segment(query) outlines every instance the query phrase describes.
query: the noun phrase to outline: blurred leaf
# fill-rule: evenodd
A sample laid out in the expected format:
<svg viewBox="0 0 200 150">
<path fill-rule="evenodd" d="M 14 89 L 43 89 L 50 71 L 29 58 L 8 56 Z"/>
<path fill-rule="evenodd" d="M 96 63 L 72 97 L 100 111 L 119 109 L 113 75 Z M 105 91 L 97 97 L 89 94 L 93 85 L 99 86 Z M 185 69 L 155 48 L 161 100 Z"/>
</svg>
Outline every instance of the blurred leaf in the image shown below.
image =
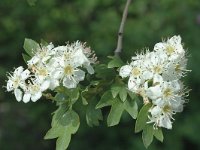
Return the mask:
<svg viewBox="0 0 200 150">
<path fill-rule="evenodd" d="M 38 1 L 36 0 L 27 0 L 28 4 L 31 6 L 35 6 L 35 3 Z"/>
<path fill-rule="evenodd" d="M 124 110 L 123 104 L 119 99 L 115 99 L 115 100 L 112 105 L 111 108 L 110 112 L 108 116 L 107 121 L 108 126 L 114 126 L 118 124 L 120 120 L 122 114 Z"/>
<path fill-rule="evenodd" d="M 124 63 L 121 59 L 120 57 L 110 56 L 109 58 L 113 59 L 108 63 L 108 68 L 120 67 L 124 65 Z"/>
<path fill-rule="evenodd" d="M 34 54 L 33 52 L 40 48 L 38 43 L 31 39 L 27 39 L 27 37 L 24 42 L 24 46 L 23 47 L 27 53 L 27 54 L 31 56 L 31 57 L 35 55 Z"/>
<path fill-rule="evenodd" d="M 144 145 L 146 148 L 152 143 L 153 139 L 154 132 L 153 125 L 147 124 L 144 128 L 142 133 L 142 137 Z"/>
<path fill-rule="evenodd" d="M 163 133 L 161 128 L 156 129 L 154 131 L 154 135 L 156 138 L 157 139 L 162 142 L 163 142 L 164 136 L 163 138 Z"/>
<path fill-rule="evenodd" d="M 148 117 L 148 110 L 150 109 L 151 105 L 149 102 L 148 104 L 144 105 L 141 109 L 137 117 L 136 123 L 135 126 L 135 131 L 136 133 L 142 130 L 143 128 L 144 130 L 144 128 L 147 123 L 146 124 Z"/>
<path fill-rule="evenodd" d="M 32 58 L 26 54 L 23 53 L 22 56 L 25 62 L 26 62 Z"/>
<path fill-rule="evenodd" d="M 95 106 L 97 103 L 95 99 L 92 99 L 88 105 L 87 104 L 86 116 L 86 120 L 88 125 L 92 127 L 93 125 L 98 126 L 99 124 L 99 120 L 103 120 L 103 118 L 102 114 L 101 109 L 95 109 Z"/>
</svg>

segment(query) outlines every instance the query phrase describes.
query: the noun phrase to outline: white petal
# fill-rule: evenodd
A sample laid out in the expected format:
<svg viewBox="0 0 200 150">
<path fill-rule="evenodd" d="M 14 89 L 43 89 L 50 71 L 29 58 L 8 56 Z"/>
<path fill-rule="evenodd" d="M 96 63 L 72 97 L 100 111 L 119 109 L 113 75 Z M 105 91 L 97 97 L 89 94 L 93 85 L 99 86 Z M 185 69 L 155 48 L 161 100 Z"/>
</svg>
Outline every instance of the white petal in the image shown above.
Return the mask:
<svg viewBox="0 0 200 150">
<path fill-rule="evenodd" d="M 77 83 L 74 79 L 70 79 L 67 77 L 66 76 L 63 80 L 63 86 L 67 87 L 68 88 L 76 88 L 77 84 Z"/>
<path fill-rule="evenodd" d="M 51 75 L 54 79 L 58 79 L 58 80 L 63 77 L 63 72 L 64 74 L 63 69 L 59 68 L 57 69 L 55 69 L 51 74 Z"/>
<path fill-rule="evenodd" d="M 21 66 L 17 68 L 16 68 L 14 72 L 14 75 L 20 76 L 23 71 L 23 67 Z"/>
<path fill-rule="evenodd" d="M 122 78 L 124 78 L 130 75 L 132 68 L 132 67 L 128 65 L 124 65 L 126 66 L 122 66 L 120 69 L 119 74 Z"/>
<path fill-rule="evenodd" d="M 91 65 L 87 65 L 85 66 L 89 74 L 94 74 L 94 70 L 92 66 Z"/>
<path fill-rule="evenodd" d="M 74 79 L 77 81 L 83 81 L 85 77 L 85 72 L 79 69 L 80 70 L 75 71 L 74 74 Z"/>
<path fill-rule="evenodd" d="M 30 93 L 25 93 L 23 97 L 23 102 L 26 103 L 30 101 L 31 95 Z"/>
<path fill-rule="evenodd" d="M 161 114 L 162 109 L 158 106 L 153 107 L 150 111 L 152 116 L 156 116 Z"/>
<path fill-rule="evenodd" d="M 30 75 L 30 71 L 26 69 L 26 70 L 22 72 L 21 77 L 22 80 L 26 80 L 29 76 Z"/>
<path fill-rule="evenodd" d="M 35 102 L 41 98 L 42 97 L 42 93 L 41 92 L 37 92 L 37 93 L 31 95 L 31 99 L 34 103 Z"/>
<path fill-rule="evenodd" d="M 7 86 L 7 91 L 9 92 L 13 90 L 14 90 L 13 83 L 13 81 L 9 80 L 8 79 Z"/>
<path fill-rule="evenodd" d="M 161 50 L 165 49 L 166 45 L 165 43 L 160 42 L 156 44 L 155 43 L 154 50 L 155 51 L 160 50 L 161 48 Z"/>
<path fill-rule="evenodd" d="M 52 79 L 50 84 L 49 89 L 54 90 L 58 85 L 59 87 L 59 81 L 54 79 Z"/>
<path fill-rule="evenodd" d="M 148 88 L 146 92 L 147 96 L 151 99 L 154 100 L 160 97 L 162 94 L 161 90 L 160 85 L 156 85 L 156 86 Z"/>
<path fill-rule="evenodd" d="M 155 84 L 156 83 L 160 83 L 160 85 L 163 81 L 163 77 L 161 75 L 155 74 L 153 78 L 153 83 Z"/>
<path fill-rule="evenodd" d="M 41 85 L 41 91 L 44 91 L 48 89 L 50 85 L 50 80 L 45 80 Z"/>
<path fill-rule="evenodd" d="M 20 89 L 16 89 L 14 90 L 14 94 L 16 98 L 16 99 L 18 102 L 22 100 L 22 91 Z"/>
<path fill-rule="evenodd" d="M 168 119 L 170 118 L 166 116 L 164 117 L 160 120 L 160 126 L 163 127 L 167 128 L 168 129 L 172 129 L 172 123 L 170 119 Z"/>
</svg>

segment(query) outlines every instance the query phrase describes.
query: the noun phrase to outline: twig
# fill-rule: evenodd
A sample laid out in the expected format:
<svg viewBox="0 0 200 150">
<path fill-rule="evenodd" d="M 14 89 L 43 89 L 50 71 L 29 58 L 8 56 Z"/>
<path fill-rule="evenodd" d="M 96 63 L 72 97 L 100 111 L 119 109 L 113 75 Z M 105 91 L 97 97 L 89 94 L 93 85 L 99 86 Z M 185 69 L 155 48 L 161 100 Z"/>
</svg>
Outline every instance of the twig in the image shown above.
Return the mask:
<svg viewBox="0 0 200 150">
<path fill-rule="evenodd" d="M 128 12 L 128 8 L 132 0 L 127 0 L 126 5 L 124 9 L 122 18 L 120 26 L 118 33 L 118 38 L 117 47 L 114 52 L 115 56 L 119 56 L 122 51 L 122 44 L 123 36 L 124 28 L 124 24 L 125 24 Z"/>
</svg>

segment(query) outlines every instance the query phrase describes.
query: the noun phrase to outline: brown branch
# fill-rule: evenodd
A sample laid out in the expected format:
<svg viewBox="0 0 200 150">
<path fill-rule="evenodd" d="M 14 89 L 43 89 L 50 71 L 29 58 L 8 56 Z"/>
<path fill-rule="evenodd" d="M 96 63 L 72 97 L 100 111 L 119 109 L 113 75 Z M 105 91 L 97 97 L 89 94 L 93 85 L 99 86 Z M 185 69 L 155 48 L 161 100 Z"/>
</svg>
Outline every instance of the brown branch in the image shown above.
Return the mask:
<svg viewBox="0 0 200 150">
<path fill-rule="evenodd" d="M 124 9 L 122 18 L 120 26 L 118 33 L 118 38 L 117 47 L 114 52 L 115 56 L 119 56 L 122 51 L 122 44 L 124 29 L 124 24 L 125 24 L 128 12 L 128 8 L 132 0 L 127 0 L 126 5 Z"/>
</svg>

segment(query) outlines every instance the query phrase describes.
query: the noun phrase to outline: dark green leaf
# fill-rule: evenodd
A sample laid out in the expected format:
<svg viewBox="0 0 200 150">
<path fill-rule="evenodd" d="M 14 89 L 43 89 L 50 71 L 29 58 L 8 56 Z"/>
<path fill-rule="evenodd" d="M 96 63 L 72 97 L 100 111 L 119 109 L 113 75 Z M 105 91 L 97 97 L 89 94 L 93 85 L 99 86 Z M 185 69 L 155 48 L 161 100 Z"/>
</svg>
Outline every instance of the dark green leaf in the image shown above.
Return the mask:
<svg viewBox="0 0 200 150">
<path fill-rule="evenodd" d="M 108 68 L 120 67 L 124 65 L 124 62 L 118 57 L 117 57 L 113 56 L 115 57 L 109 57 L 113 59 L 108 63 Z"/>
<path fill-rule="evenodd" d="M 95 106 L 97 103 L 95 99 L 92 99 L 88 105 L 87 107 L 86 114 L 86 120 L 88 125 L 92 127 L 93 125 L 98 126 L 99 124 L 99 120 L 103 120 L 103 118 L 102 114 L 101 109 L 95 109 Z"/>
<path fill-rule="evenodd" d="M 146 125 L 143 130 L 142 135 L 143 142 L 145 147 L 147 148 L 152 142 L 153 140 L 154 130 L 152 124 L 146 124 Z"/>
<path fill-rule="evenodd" d="M 136 101 L 131 99 L 129 99 L 125 101 L 124 104 L 124 109 L 131 115 L 133 119 L 136 119 L 137 117 L 138 111 L 138 107 Z"/>
<path fill-rule="evenodd" d="M 108 116 L 107 121 L 108 126 L 113 126 L 118 124 L 120 120 L 122 114 L 124 110 L 123 104 L 119 99 L 115 99 L 114 103 L 112 104 L 110 112 Z"/>
<path fill-rule="evenodd" d="M 164 137 L 163 136 L 162 129 L 160 128 L 154 130 L 154 135 L 156 138 L 157 139 L 162 142 L 163 142 Z"/>
<path fill-rule="evenodd" d="M 137 117 L 136 123 L 135 126 L 135 131 L 136 133 L 142 130 L 142 128 L 143 130 L 145 126 L 148 118 L 148 110 L 149 110 L 151 106 L 150 102 L 149 104 L 144 105 L 141 109 Z"/>
<path fill-rule="evenodd" d="M 38 43 L 31 39 L 27 39 L 27 37 L 24 42 L 24 46 L 23 47 L 29 56 L 30 54 L 31 58 L 34 54 L 33 52 L 40 48 Z"/>
<path fill-rule="evenodd" d="M 122 88 L 118 85 L 114 85 L 111 87 L 111 91 L 114 99 L 116 96 L 117 96 L 121 89 Z"/>
<path fill-rule="evenodd" d="M 105 92 L 98 103 L 95 108 L 97 109 L 108 106 L 112 105 L 112 104 L 114 100 L 112 96 L 111 91 L 106 91 L 108 92 Z"/>
<path fill-rule="evenodd" d="M 106 68 L 108 67 L 104 64 L 99 64 L 101 65 L 96 65 L 95 67 L 96 77 L 102 79 L 106 79 L 111 80 L 115 77 L 115 73 L 116 74 L 114 69 L 110 68 Z"/>
<path fill-rule="evenodd" d="M 122 87 L 119 93 L 119 96 L 122 101 L 125 102 L 127 98 L 127 89 L 124 87 Z"/>
</svg>

